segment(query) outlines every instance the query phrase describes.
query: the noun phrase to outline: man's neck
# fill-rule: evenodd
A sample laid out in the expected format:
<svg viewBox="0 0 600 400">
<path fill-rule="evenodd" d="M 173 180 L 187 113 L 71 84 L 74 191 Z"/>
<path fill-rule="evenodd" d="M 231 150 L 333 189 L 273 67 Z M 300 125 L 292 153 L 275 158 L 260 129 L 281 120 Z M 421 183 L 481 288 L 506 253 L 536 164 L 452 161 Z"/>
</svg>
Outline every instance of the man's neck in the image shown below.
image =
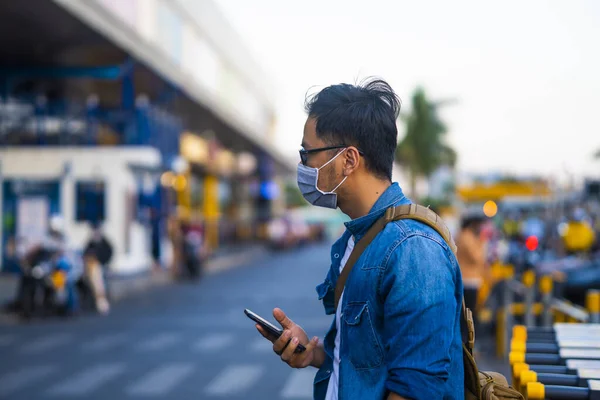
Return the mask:
<svg viewBox="0 0 600 400">
<path fill-rule="evenodd" d="M 379 198 L 391 184 L 391 182 L 378 179 L 373 177 L 369 177 L 361 180 L 361 185 L 360 189 L 356 190 L 353 197 L 345 199 L 343 203 L 339 206 L 341 210 L 352 219 L 356 219 L 368 214 Z"/>
</svg>

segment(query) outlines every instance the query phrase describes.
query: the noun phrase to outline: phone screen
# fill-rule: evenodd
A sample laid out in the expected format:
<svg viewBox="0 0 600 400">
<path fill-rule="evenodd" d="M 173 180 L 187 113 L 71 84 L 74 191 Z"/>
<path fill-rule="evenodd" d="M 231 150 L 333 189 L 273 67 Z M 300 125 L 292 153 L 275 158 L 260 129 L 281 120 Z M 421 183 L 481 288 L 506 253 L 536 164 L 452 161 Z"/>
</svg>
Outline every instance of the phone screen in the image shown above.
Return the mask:
<svg viewBox="0 0 600 400">
<path fill-rule="evenodd" d="M 251 311 L 245 308 L 244 312 L 249 318 L 257 323 L 262 327 L 270 334 L 274 336 L 275 338 L 279 338 L 283 332 L 283 330 L 277 327 L 268 321 Z M 306 349 L 302 344 L 298 344 L 298 345 L 295 351 L 296 353 L 300 353 L 306 350 Z"/>
</svg>

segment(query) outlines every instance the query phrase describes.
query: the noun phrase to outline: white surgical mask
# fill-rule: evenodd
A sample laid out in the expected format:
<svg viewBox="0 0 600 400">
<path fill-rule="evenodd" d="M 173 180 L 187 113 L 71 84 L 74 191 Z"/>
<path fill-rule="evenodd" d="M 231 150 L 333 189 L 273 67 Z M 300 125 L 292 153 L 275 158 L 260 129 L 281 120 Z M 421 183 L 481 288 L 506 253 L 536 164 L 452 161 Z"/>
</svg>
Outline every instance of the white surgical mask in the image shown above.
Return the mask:
<svg viewBox="0 0 600 400">
<path fill-rule="evenodd" d="M 337 195 L 335 192 L 344 182 L 347 178 L 347 176 L 332 190 L 329 192 L 324 192 L 318 188 L 318 182 L 319 170 L 320 170 L 335 160 L 344 151 L 341 151 L 329 161 L 319 168 L 314 168 L 306 166 L 300 163 L 297 168 L 297 180 L 298 186 L 304 198 L 313 205 L 326 208 L 337 209 Z"/>
</svg>

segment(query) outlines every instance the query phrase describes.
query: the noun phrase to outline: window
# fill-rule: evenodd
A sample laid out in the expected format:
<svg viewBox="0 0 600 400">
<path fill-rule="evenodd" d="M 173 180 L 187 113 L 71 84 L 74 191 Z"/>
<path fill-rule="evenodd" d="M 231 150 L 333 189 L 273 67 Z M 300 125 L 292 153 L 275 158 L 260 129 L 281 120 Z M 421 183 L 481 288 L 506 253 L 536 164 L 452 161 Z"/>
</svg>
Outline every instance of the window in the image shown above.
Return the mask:
<svg viewBox="0 0 600 400">
<path fill-rule="evenodd" d="M 76 183 L 76 220 L 80 222 L 103 222 L 105 219 L 105 213 L 106 209 L 105 200 L 106 194 L 105 183 L 100 181 L 81 181 Z"/>
</svg>

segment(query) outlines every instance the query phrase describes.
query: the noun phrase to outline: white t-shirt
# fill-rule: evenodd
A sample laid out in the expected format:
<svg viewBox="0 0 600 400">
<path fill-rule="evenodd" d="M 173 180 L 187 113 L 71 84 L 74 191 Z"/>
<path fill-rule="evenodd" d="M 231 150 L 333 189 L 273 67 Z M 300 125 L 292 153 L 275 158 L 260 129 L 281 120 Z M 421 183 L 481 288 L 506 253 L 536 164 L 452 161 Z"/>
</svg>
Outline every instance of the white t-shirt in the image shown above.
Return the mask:
<svg viewBox="0 0 600 400">
<path fill-rule="evenodd" d="M 343 297 L 343 293 L 342 291 L 336 312 L 336 332 L 333 365 L 333 370 L 329 382 L 326 397 L 325 395 L 325 400 L 338 400 L 339 374 L 340 356 L 339 352 L 340 346 L 340 330 L 341 310 Z M 351 254 L 355 244 L 353 236 L 351 236 L 348 241 L 344 255 L 340 263 L 339 271 L 341 273 L 347 262 Z"/>
</svg>

